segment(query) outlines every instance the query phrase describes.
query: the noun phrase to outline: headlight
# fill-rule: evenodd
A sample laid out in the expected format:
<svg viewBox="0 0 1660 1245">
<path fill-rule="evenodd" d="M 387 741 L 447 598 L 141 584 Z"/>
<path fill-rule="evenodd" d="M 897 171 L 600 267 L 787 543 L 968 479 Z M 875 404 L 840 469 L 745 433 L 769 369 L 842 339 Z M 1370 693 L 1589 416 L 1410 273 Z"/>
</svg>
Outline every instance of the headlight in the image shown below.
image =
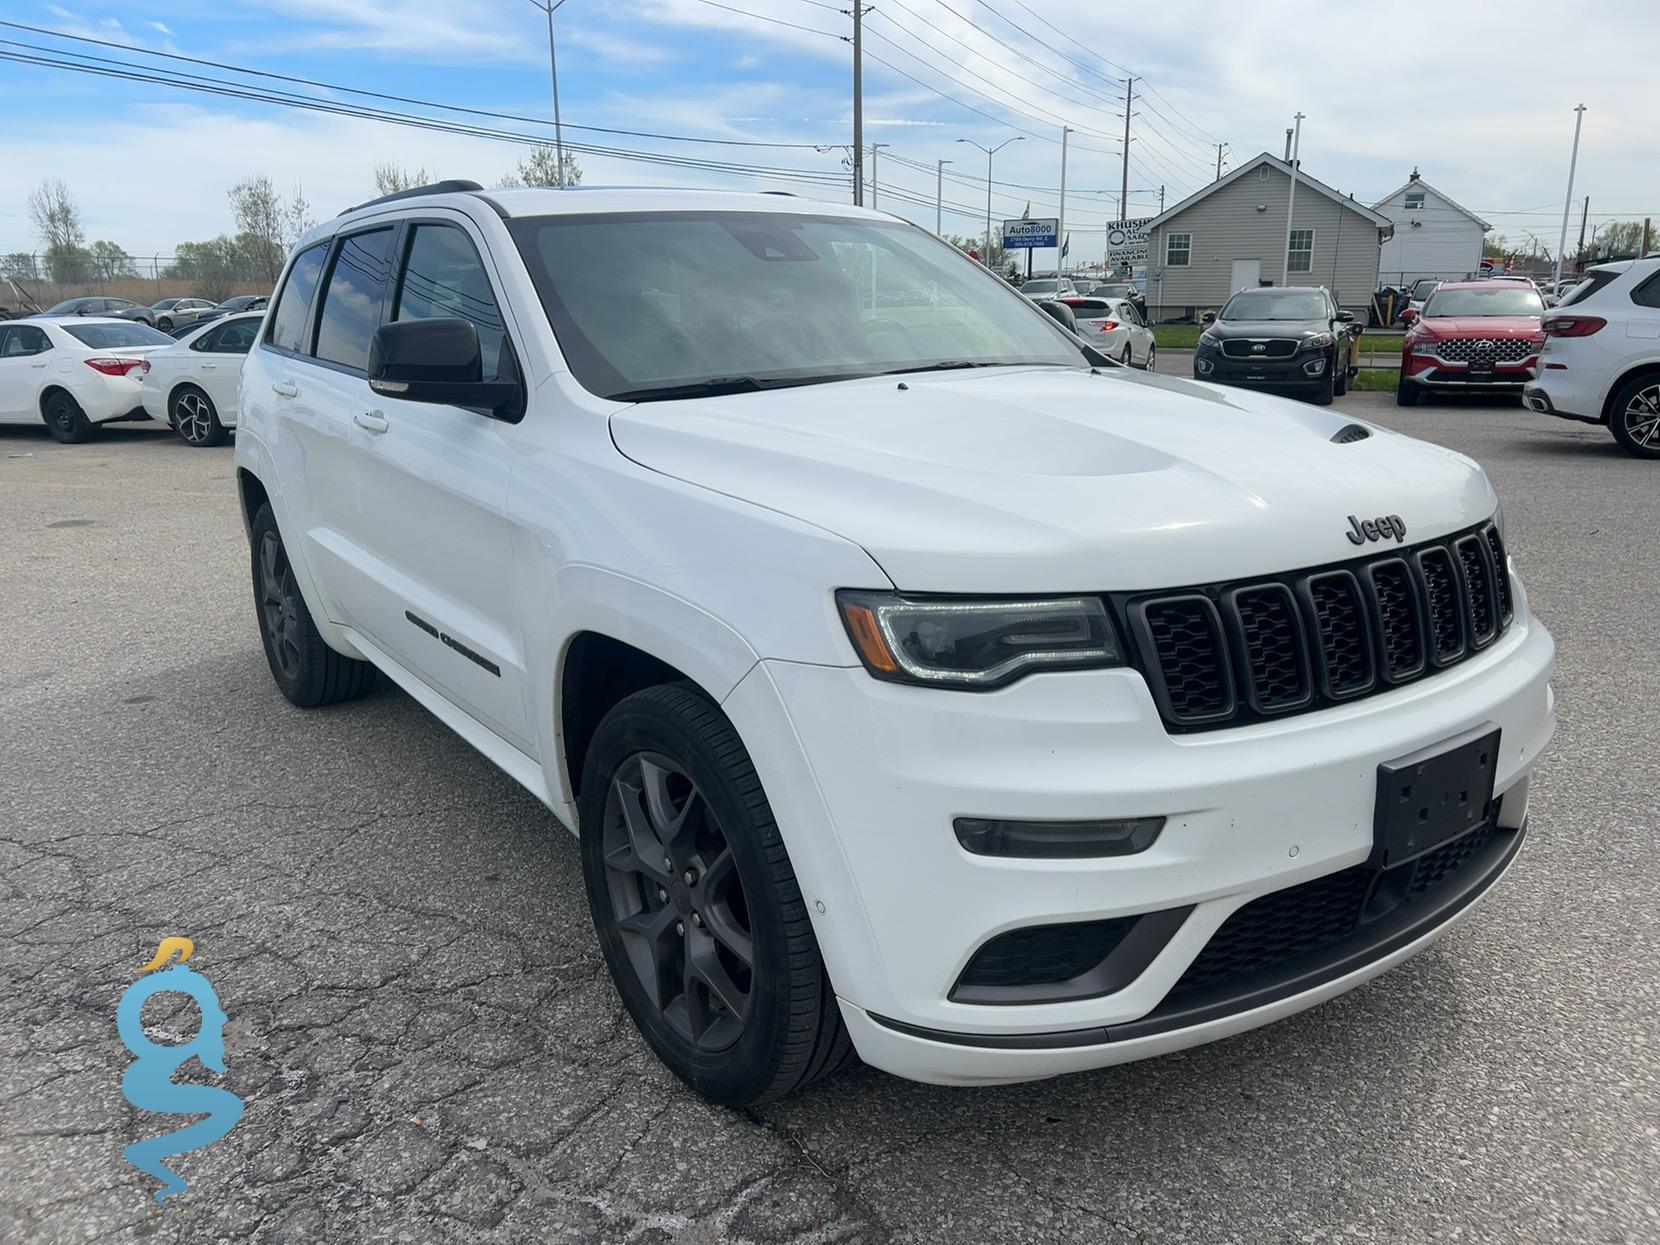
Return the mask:
<svg viewBox="0 0 1660 1245">
<path fill-rule="evenodd" d="M 1304 339 L 1300 347 L 1304 349 L 1324 348 L 1331 345 L 1335 339 L 1331 332 L 1319 332 Z"/>
<path fill-rule="evenodd" d="M 1504 513 L 1501 500 L 1497 506 L 1492 521 L 1502 544 L 1508 549 L 1508 544 L 1506 537 Z"/>
<path fill-rule="evenodd" d="M 1198 344 L 1214 347 L 1219 347 L 1221 343 L 1221 338 L 1214 333 L 1207 330 L 1200 335 Z"/>
<path fill-rule="evenodd" d="M 1107 667 L 1123 664 L 1124 656 L 1101 600 L 1087 596 L 1032 600 L 974 600 L 903 596 L 893 593 L 845 590 L 836 593 L 839 609 L 853 644 L 870 675 L 885 680 L 968 690 L 997 688 L 1035 671 Z"/>
</svg>

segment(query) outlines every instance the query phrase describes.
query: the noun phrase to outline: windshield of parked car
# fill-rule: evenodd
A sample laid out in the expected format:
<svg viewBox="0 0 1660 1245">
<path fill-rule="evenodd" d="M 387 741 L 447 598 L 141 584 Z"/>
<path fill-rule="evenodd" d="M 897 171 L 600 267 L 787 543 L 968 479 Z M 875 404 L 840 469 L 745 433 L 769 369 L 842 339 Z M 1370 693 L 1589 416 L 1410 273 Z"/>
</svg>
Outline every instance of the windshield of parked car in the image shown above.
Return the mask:
<svg viewBox="0 0 1660 1245">
<path fill-rule="evenodd" d="M 158 312 L 171 310 L 178 306 L 182 300 L 175 298 L 166 298 L 152 304 L 150 309 Z"/>
<path fill-rule="evenodd" d="M 1090 297 L 1132 297 L 1138 292 L 1134 285 L 1122 283 L 1100 284 L 1089 291 Z"/>
<path fill-rule="evenodd" d="M 1058 282 L 1052 279 L 1033 279 L 1027 281 L 1020 287 L 1023 293 L 1028 295 L 1037 294 L 1054 294 L 1061 288 Z"/>
<path fill-rule="evenodd" d="M 44 314 L 48 316 L 72 314 L 80 307 L 91 300 L 84 298 L 76 298 L 61 302 L 47 309 Z"/>
<path fill-rule="evenodd" d="M 1426 298 L 1435 288 L 1439 284 L 1440 278 L 1423 278 L 1415 282 L 1412 291 L 1412 297 L 1418 299 Z"/>
<path fill-rule="evenodd" d="M 137 321 L 124 321 L 119 323 L 68 324 L 63 326 L 68 333 L 84 344 L 95 349 L 111 349 L 127 347 L 173 345 L 174 339 Z"/>
<path fill-rule="evenodd" d="M 674 211 L 519 218 L 510 225 L 572 372 L 585 389 L 622 402 L 693 396 L 909 371 L 1019 364 L 1087 367 L 1079 347 L 1049 317 L 958 251 L 921 230 L 899 222 L 788 213 L 709 211 Z"/>
<path fill-rule="evenodd" d="M 1234 295 L 1225 306 L 1221 316 L 1225 320 L 1258 321 L 1303 321 L 1327 318 L 1327 306 L 1323 295 L 1313 292 L 1295 291 L 1254 290 Z"/>
<path fill-rule="evenodd" d="M 1544 310 L 1542 299 L 1531 286 L 1516 285 L 1496 285 L 1490 288 L 1440 288 L 1431 296 L 1424 309 L 1424 317 L 1540 316 Z"/>
</svg>

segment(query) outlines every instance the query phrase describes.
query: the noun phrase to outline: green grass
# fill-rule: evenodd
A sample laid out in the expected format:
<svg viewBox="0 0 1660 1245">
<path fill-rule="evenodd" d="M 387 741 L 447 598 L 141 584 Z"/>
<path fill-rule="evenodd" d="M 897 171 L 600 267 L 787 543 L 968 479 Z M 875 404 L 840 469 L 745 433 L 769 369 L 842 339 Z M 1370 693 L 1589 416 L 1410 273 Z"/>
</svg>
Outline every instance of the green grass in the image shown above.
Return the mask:
<svg viewBox="0 0 1660 1245">
<path fill-rule="evenodd" d="M 1159 325 L 1153 327 L 1156 343 L 1162 349 L 1192 350 L 1196 348 L 1201 327 L 1196 325 Z M 1398 356 L 1401 349 L 1401 340 L 1399 336 L 1373 334 L 1364 334 L 1359 341 L 1362 361 L 1369 350 L 1382 355 Z"/>
<path fill-rule="evenodd" d="M 1351 391 L 1380 392 L 1395 392 L 1400 370 L 1392 368 L 1366 369 L 1362 368 L 1357 375 L 1349 380 L 1348 386 Z"/>
</svg>

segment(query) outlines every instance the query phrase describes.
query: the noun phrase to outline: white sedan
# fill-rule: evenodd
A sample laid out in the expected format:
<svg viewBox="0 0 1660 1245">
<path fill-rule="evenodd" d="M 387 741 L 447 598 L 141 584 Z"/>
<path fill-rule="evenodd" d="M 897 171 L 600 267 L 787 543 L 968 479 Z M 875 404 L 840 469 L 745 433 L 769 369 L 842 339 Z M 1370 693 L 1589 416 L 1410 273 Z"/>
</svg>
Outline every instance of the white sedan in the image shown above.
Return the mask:
<svg viewBox="0 0 1660 1245">
<path fill-rule="evenodd" d="M 1076 323 L 1076 333 L 1094 348 L 1125 365 L 1151 371 L 1156 370 L 1156 346 L 1154 336 L 1133 304 L 1126 299 L 1077 297 L 1060 300 L 1072 310 Z"/>
<path fill-rule="evenodd" d="M 187 444 L 200 447 L 222 444 L 237 421 L 239 382 L 243 360 L 257 339 L 264 315 L 263 311 L 218 318 L 148 356 L 142 371 L 142 403 L 152 418 L 169 424 Z"/>
<path fill-rule="evenodd" d="M 173 339 L 148 326 L 130 320 L 78 317 L 63 320 L 37 318 L 0 324 L 0 424 L 33 424 L 42 422 L 59 442 L 76 443 L 91 439 L 99 424 L 127 418 L 144 418 L 138 373 L 146 354 L 174 344 Z"/>
</svg>

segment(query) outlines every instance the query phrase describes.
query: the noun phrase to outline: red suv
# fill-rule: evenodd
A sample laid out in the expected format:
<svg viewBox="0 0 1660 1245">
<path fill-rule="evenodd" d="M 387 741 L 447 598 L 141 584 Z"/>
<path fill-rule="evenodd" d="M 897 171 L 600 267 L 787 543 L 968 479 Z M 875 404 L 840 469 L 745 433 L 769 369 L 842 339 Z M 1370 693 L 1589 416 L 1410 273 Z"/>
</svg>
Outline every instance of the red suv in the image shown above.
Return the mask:
<svg viewBox="0 0 1660 1245">
<path fill-rule="evenodd" d="M 1541 319 L 1544 309 L 1540 295 L 1530 282 L 1494 280 L 1440 284 L 1430 295 L 1421 315 L 1413 316 L 1404 339 L 1397 403 L 1411 407 L 1428 390 L 1478 390 L 1520 393 L 1523 385 L 1537 377 L 1543 337 Z"/>
</svg>

